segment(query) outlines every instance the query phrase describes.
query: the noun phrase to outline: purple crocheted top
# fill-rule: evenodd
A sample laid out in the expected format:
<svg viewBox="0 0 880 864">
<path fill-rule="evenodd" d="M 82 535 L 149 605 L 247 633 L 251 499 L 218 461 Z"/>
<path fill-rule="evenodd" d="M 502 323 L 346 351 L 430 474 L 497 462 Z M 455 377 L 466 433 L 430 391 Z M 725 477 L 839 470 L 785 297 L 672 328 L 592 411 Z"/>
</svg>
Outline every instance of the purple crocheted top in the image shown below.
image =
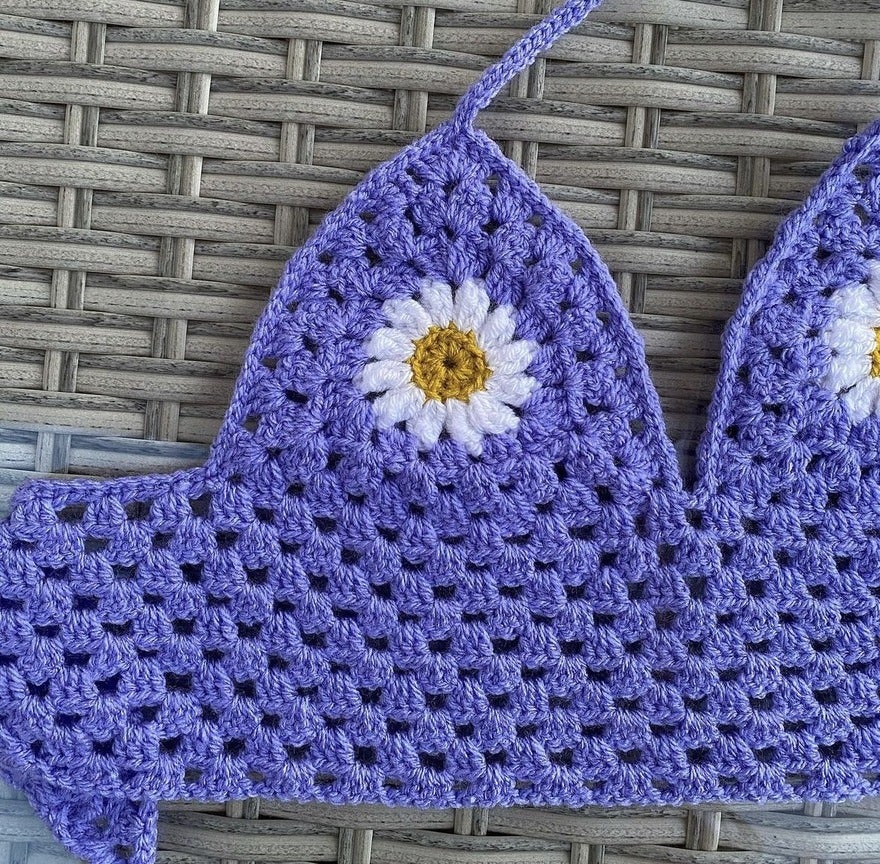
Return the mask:
<svg viewBox="0 0 880 864">
<path fill-rule="evenodd" d="M 462 100 L 453 118 L 371 173 L 289 262 L 252 339 L 228 414 L 206 465 L 191 471 L 102 482 L 31 482 L 16 492 L 10 517 L 0 525 L 0 761 L 3 776 L 24 791 L 64 844 L 95 864 L 149 864 L 155 856 L 157 802 L 164 799 L 274 798 L 425 806 L 564 805 L 849 798 L 880 791 L 880 263 L 880 126 L 851 141 L 748 280 L 743 304 L 727 328 L 722 369 L 693 489 L 685 489 L 636 335 L 605 266 L 583 235 L 472 122 L 495 93 L 557 36 L 580 21 L 598 0 L 570 0 L 524 37 Z"/>
</svg>

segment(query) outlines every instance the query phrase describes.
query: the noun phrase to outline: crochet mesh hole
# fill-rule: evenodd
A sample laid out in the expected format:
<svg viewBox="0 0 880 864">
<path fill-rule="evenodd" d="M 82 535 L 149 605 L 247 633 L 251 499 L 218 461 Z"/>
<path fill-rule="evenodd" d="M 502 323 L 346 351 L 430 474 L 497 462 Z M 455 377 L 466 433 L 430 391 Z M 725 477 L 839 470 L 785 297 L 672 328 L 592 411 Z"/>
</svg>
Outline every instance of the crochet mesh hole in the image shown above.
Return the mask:
<svg viewBox="0 0 880 864">
<path fill-rule="evenodd" d="M 868 225 L 871 221 L 871 217 L 868 212 L 860 203 L 856 202 L 853 207 L 853 211 L 856 216 L 863 225 Z"/>
<path fill-rule="evenodd" d="M 216 533 L 216 541 L 219 549 L 228 549 L 235 545 L 239 535 L 233 531 L 221 531 Z"/>
<path fill-rule="evenodd" d="M 117 673 L 105 679 L 96 681 L 96 687 L 100 695 L 111 695 L 117 693 L 121 678 L 121 673 Z"/>
<path fill-rule="evenodd" d="M 27 682 L 27 688 L 30 695 L 43 699 L 49 695 L 50 689 L 50 679 L 47 679 L 43 682 L 38 684 L 31 682 Z"/>
<path fill-rule="evenodd" d="M 99 602 L 99 598 L 94 596 L 75 596 L 73 602 L 73 609 L 76 611 L 84 611 L 97 609 Z"/>
<path fill-rule="evenodd" d="M 305 405 L 309 400 L 307 395 L 292 389 L 285 389 L 285 395 L 288 400 L 294 404 L 299 405 Z"/>
<path fill-rule="evenodd" d="M 777 749 L 771 746 L 771 747 L 760 748 L 753 750 L 756 759 L 760 762 L 767 764 L 774 762 L 777 755 Z"/>
<path fill-rule="evenodd" d="M 271 524 L 274 520 L 274 511 L 268 508 L 254 507 L 254 513 L 255 517 L 260 523 L 267 524 Z"/>
<path fill-rule="evenodd" d="M 690 710 L 696 713 L 705 713 L 708 707 L 708 697 L 704 695 L 699 697 L 684 697 L 683 701 L 686 707 Z"/>
<path fill-rule="evenodd" d="M 96 554 L 104 551 L 110 543 L 108 539 L 89 536 L 85 538 L 84 547 L 85 554 Z"/>
<path fill-rule="evenodd" d="M 175 619 L 172 624 L 172 629 L 176 635 L 189 636 L 193 634 L 195 626 L 195 619 Z"/>
<path fill-rule="evenodd" d="M 128 519 L 132 521 L 143 521 L 149 518 L 152 506 L 152 500 L 144 501 L 132 501 L 125 506 L 125 512 Z"/>
<path fill-rule="evenodd" d="M 756 579 L 747 581 L 746 584 L 747 593 L 752 597 L 757 598 L 761 598 L 765 596 L 766 583 L 762 580 Z"/>
<path fill-rule="evenodd" d="M 160 705 L 149 705 L 143 706 L 137 709 L 141 723 L 148 723 L 153 722 L 156 718 L 160 709 Z"/>
<path fill-rule="evenodd" d="M 185 769 L 184 776 L 184 782 L 188 784 L 195 784 L 199 782 L 203 775 L 202 769 L 191 767 Z"/>
<path fill-rule="evenodd" d="M 200 496 L 189 501 L 192 512 L 196 517 L 203 518 L 209 518 L 211 510 L 211 502 L 212 498 L 211 494 L 206 492 Z"/>
<path fill-rule="evenodd" d="M 322 593 L 326 591 L 328 587 L 329 581 L 328 577 L 321 574 L 308 573 L 307 576 L 311 589 L 317 592 Z"/>
<path fill-rule="evenodd" d="M 304 744 L 302 745 L 286 745 L 285 748 L 286 754 L 291 761 L 299 762 L 304 760 L 308 757 L 310 749 L 310 744 Z"/>
<path fill-rule="evenodd" d="M 245 569 L 246 578 L 249 584 L 254 585 L 261 585 L 266 584 L 268 577 L 268 567 L 251 568 L 247 567 Z"/>
<path fill-rule="evenodd" d="M 185 563 L 181 565 L 181 571 L 185 581 L 191 584 L 196 584 L 201 581 L 203 573 L 203 562 L 197 562 L 195 563 Z"/>
<path fill-rule="evenodd" d="M 153 549 L 163 549 L 168 547 L 174 536 L 172 533 L 164 533 L 160 532 L 153 535 L 152 540 Z"/>
<path fill-rule="evenodd" d="M 86 666 L 91 658 L 91 654 L 84 652 L 70 652 L 64 651 L 64 664 L 69 667 L 81 667 Z"/>
<path fill-rule="evenodd" d="M 252 434 L 256 432 L 261 419 L 260 415 L 251 414 L 246 417 L 242 424 L 243 428 L 248 432 Z"/>
<path fill-rule="evenodd" d="M 640 582 L 628 583 L 627 586 L 628 600 L 633 601 L 640 600 L 644 598 L 646 586 L 646 582 Z"/>
<path fill-rule="evenodd" d="M 134 855 L 134 850 L 132 846 L 125 844 L 117 844 L 114 848 L 114 853 L 119 859 L 126 860 L 130 859 Z"/>
<path fill-rule="evenodd" d="M 182 740 L 182 736 L 175 736 L 175 737 L 163 739 L 160 742 L 160 752 L 166 755 L 173 755 L 179 750 Z"/>
<path fill-rule="evenodd" d="M 113 573 L 116 578 L 123 580 L 134 580 L 137 576 L 137 565 L 114 565 L 113 569 Z"/>
<path fill-rule="evenodd" d="M 573 750 L 570 748 L 565 748 L 561 750 L 548 753 L 548 758 L 551 763 L 559 767 L 570 768 L 573 763 Z"/>
<path fill-rule="evenodd" d="M 699 748 L 691 748 L 686 751 L 688 760 L 691 764 L 700 765 L 706 764 L 710 760 L 711 750 L 707 747 L 703 747 Z"/>
<path fill-rule="evenodd" d="M 257 697 L 257 690 L 255 681 L 249 679 L 245 680 L 234 682 L 233 689 L 235 696 L 240 698 L 253 699 Z"/>
<path fill-rule="evenodd" d="M 230 739 L 224 742 L 224 750 L 225 754 L 233 758 L 240 756 L 245 751 L 245 741 L 242 739 Z"/>
<path fill-rule="evenodd" d="M 420 763 L 424 768 L 439 772 L 444 771 L 446 766 L 446 758 L 445 754 L 439 753 L 429 753 L 421 752 L 419 756 Z"/>
<path fill-rule="evenodd" d="M 355 746 L 354 757 L 356 762 L 368 766 L 372 766 L 376 764 L 377 760 L 377 753 L 375 747 L 363 746 Z"/>
<path fill-rule="evenodd" d="M 832 687 L 821 690 L 812 691 L 815 699 L 821 705 L 832 705 L 837 703 L 838 699 L 836 689 Z"/>
<path fill-rule="evenodd" d="M 425 704 L 428 709 L 434 711 L 439 711 L 445 709 L 448 699 L 448 694 L 442 693 L 425 693 Z"/>
<path fill-rule="evenodd" d="M 275 371 L 279 362 L 279 358 L 272 356 L 260 358 L 260 363 L 266 368 L 271 371 Z"/>
<path fill-rule="evenodd" d="M 166 672 L 164 677 L 167 690 L 171 692 L 179 692 L 184 693 L 190 691 L 192 686 L 192 675 L 188 673 L 182 673 Z"/>
<path fill-rule="evenodd" d="M 582 651 L 584 644 L 582 640 L 564 640 L 560 642 L 560 649 L 563 656 L 578 656 Z"/>
<path fill-rule="evenodd" d="M 81 521 L 87 509 L 87 505 L 83 503 L 73 503 L 65 506 L 57 512 L 57 517 L 61 522 L 70 523 L 75 523 Z"/>
<path fill-rule="evenodd" d="M 112 738 L 107 740 L 93 742 L 93 752 L 99 756 L 114 756 L 114 742 Z"/>
</svg>

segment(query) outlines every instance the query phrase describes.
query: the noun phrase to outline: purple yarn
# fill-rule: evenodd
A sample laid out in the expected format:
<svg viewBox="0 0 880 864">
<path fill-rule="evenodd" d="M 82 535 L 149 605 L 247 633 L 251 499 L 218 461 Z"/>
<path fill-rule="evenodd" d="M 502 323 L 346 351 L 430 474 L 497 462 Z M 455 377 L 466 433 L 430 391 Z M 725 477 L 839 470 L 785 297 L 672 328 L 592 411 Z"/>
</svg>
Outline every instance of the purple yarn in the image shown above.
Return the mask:
<svg viewBox="0 0 880 864">
<path fill-rule="evenodd" d="M 254 333 L 226 419 L 206 465 L 190 471 L 101 482 L 33 481 L 15 492 L 10 518 L 0 525 L 0 764 L 70 850 L 97 864 L 154 861 L 158 800 L 249 797 L 427 806 L 568 805 L 851 798 L 880 792 L 880 568 L 880 418 L 853 421 L 844 399 L 821 384 L 834 357 L 823 336 L 833 324 L 838 292 L 868 280 L 878 240 L 880 125 L 851 141 L 753 273 L 725 338 L 723 363 L 694 491 L 685 490 L 637 336 L 605 265 L 581 232 L 471 121 L 500 86 L 597 3 L 571 1 L 531 32 L 462 101 L 455 117 L 370 174 L 290 261 Z M 426 297 L 431 283 L 459 287 L 471 280 L 515 320 L 515 340 L 533 347 L 526 370 L 530 395 L 506 414 L 516 428 L 483 435 L 477 456 L 450 433 L 425 447 L 404 421 L 381 426 L 378 400 L 363 384 L 370 340 L 400 301 Z"/>
</svg>

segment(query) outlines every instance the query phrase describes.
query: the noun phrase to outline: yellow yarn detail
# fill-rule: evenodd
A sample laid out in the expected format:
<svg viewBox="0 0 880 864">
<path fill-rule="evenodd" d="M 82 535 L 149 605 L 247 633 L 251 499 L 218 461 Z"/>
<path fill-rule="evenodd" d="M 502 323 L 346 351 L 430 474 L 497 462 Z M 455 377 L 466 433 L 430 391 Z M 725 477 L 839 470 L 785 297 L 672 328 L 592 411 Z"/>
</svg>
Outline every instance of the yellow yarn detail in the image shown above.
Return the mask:
<svg viewBox="0 0 880 864">
<path fill-rule="evenodd" d="M 875 342 L 875 346 L 871 354 L 871 368 L 870 373 L 872 377 L 880 377 L 880 328 L 874 328 Z"/>
<path fill-rule="evenodd" d="M 453 321 L 445 326 L 431 326 L 424 336 L 415 341 L 415 348 L 408 362 L 412 370 L 412 381 L 425 393 L 427 398 L 443 401 L 455 399 L 467 402 L 470 395 L 483 389 L 492 372 L 488 365 L 485 353 L 478 344 L 473 331 L 462 332 Z"/>
</svg>

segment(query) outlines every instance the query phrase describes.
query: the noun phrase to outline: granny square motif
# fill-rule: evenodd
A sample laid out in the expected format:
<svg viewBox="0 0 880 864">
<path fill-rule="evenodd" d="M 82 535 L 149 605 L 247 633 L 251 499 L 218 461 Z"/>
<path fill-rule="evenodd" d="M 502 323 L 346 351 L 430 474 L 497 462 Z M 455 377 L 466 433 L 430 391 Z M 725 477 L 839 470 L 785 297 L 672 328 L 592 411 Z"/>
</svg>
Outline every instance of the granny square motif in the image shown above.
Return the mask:
<svg viewBox="0 0 880 864">
<path fill-rule="evenodd" d="M 66 847 L 96 864 L 153 862 L 160 799 L 275 798 L 426 806 L 567 805 L 850 798 L 880 791 L 880 263 L 880 125 L 851 140 L 747 281 L 743 302 L 727 329 L 722 367 L 693 489 L 685 489 L 636 334 L 606 268 L 580 230 L 472 124 L 479 110 L 542 50 L 585 16 L 598 0 L 568 0 L 520 41 L 465 95 L 452 118 L 370 174 L 291 259 L 253 335 L 227 416 L 206 464 L 190 471 L 101 482 L 36 481 L 19 488 L 0 532 L 0 765 L 3 777 L 23 790 Z"/>
</svg>

